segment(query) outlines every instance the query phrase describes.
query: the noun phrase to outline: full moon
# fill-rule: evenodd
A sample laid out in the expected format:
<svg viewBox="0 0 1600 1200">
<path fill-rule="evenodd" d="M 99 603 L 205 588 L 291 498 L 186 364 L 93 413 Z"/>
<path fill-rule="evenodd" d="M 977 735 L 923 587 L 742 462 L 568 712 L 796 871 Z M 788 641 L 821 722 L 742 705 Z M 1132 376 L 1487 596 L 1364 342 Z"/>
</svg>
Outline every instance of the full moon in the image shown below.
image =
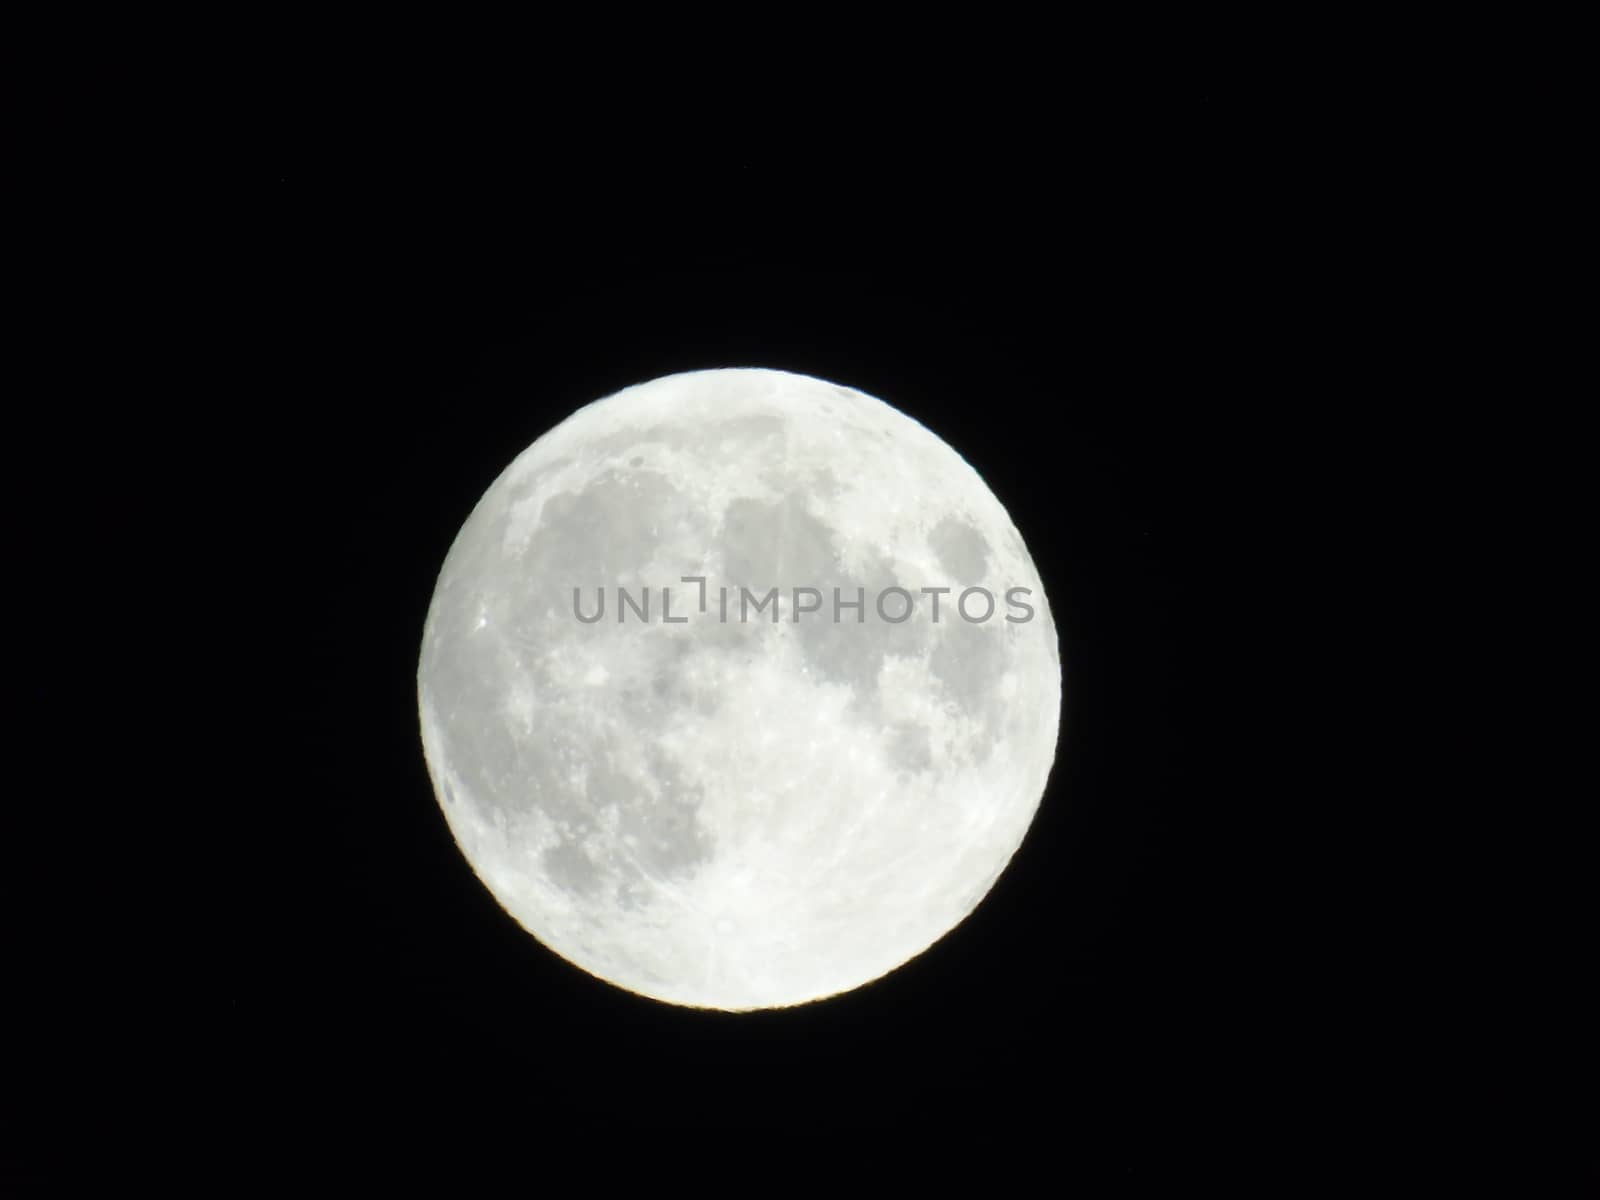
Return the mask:
<svg viewBox="0 0 1600 1200">
<path fill-rule="evenodd" d="M 442 563 L 423 632 L 418 675 L 421 744 L 440 807 L 462 855 L 501 906 L 547 949 L 609 984 L 670 1004 L 733 1011 L 795 1006 L 852 990 L 900 967 L 952 930 L 981 902 L 1020 846 L 1041 801 L 1057 747 L 1062 681 L 1056 633 L 1037 570 L 1009 514 L 973 468 L 931 430 L 873 396 L 803 375 L 755 368 L 672 374 L 591 402 L 533 443 L 487 488 Z"/>
</svg>

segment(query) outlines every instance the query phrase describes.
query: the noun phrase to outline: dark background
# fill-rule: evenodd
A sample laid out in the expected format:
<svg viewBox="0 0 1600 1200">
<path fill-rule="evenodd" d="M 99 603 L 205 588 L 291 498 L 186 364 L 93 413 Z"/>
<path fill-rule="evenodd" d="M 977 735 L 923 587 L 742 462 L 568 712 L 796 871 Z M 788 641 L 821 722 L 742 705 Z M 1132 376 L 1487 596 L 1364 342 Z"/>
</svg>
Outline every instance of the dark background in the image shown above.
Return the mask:
<svg viewBox="0 0 1600 1200">
<path fill-rule="evenodd" d="M 998 1134 L 1026 1126 L 1136 1162 L 1177 1138 L 1250 1137 L 1297 1117 L 1281 1071 L 1318 1036 L 1289 1015 L 1283 899 L 1268 877 L 1296 856 L 1256 804 L 1276 751 L 1257 666 L 1285 589 L 1273 569 L 1279 515 L 1257 489 L 1305 443 L 1304 396 L 1285 392 L 1295 326 L 1275 279 L 1296 247 L 1262 210 L 1270 154 L 1245 136 L 1226 95 L 1162 95 L 1104 125 L 1035 123 L 1024 136 L 841 148 L 766 140 L 527 151 L 528 166 L 485 178 L 285 149 L 251 181 L 266 274 L 249 314 L 270 335 L 254 429 L 272 449 L 246 486 L 269 496 L 274 639 L 270 743 L 287 774 L 267 817 L 283 848 L 281 883 L 262 898 L 267 941 L 245 955 L 229 1026 L 236 1103 L 294 1106 L 340 1125 L 351 1112 L 471 1127 L 483 1113 L 532 1125 L 790 1129 L 854 1124 Z M 674 370 L 752 364 L 815 374 L 877 395 L 926 424 L 968 457 L 1011 512 L 1036 558 L 1059 625 L 1065 673 L 1061 751 L 1035 825 L 1012 865 L 971 919 L 905 968 L 859 991 L 796 1011 L 733 1016 L 678 1010 L 601 985 L 540 947 L 499 909 L 454 848 L 426 778 L 416 726 L 414 676 L 422 620 L 443 555 L 476 498 L 521 449 L 584 402 Z"/>
<path fill-rule="evenodd" d="M 575 1167 L 596 1188 L 634 1167 L 662 1186 L 763 1192 L 860 1130 L 906 1174 L 978 1157 L 986 1191 L 1015 1188 L 1005 1165 L 1042 1159 L 1043 1179 L 1359 1175 L 1398 1160 L 1475 1172 L 1522 1111 L 1550 1150 L 1582 1140 L 1581 1108 L 1532 1078 L 1543 1067 L 1577 1092 L 1592 1048 L 1579 955 L 1535 951 L 1533 933 L 1584 899 L 1517 914 L 1511 869 L 1569 841 L 1534 756 L 1497 779 L 1489 764 L 1538 692 L 1485 687 L 1483 671 L 1528 657 L 1528 630 L 1482 599 L 1500 585 L 1542 600 L 1536 535 L 1565 503 L 1524 518 L 1512 498 L 1584 477 L 1551 467 L 1569 419 L 1517 420 L 1539 395 L 1567 396 L 1556 353 L 1575 318 L 1538 270 L 1571 271 L 1568 78 L 1535 53 L 1530 88 L 1483 53 L 1353 31 L 1369 50 L 1214 28 L 1235 59 L 1180 31 L 1118 47 L 958 13 L 948 48 L 906 24 L 875 45 L 856 24 L 789 15 L 781 38 L 746 30 L 741 53 L 681 54 L 625 18 L 590 43 L 550 29 L 453 48 L 290 28 L 156 31 L 173 63 L 100 26 L 52 52 L 17 36 L 0 71 L 7 523 L 12 787 L 0 852 L 6 912 L 0 956 L 0 1178 L 198 1167 L 225 1189 L 274 1169 L 315 1184 L 327 1162 L 387 1176 L 436 1164 L 536 1187 Z M 927 953 L 872 986 L 801 1010 L 736 1016 L 676 1010 L 611 989 L 548 954 L 501 912 L 453 847 L 426 778 L 415 721 L 414 665 L 434 575 L 470 506 L 517 452 L 584 402 L 669 371 L 730 365 L 780 366 L 862 388 L 921 420 L 975 464 L 1021 528 L 1048 587 L 1065 663 L 1063 731 L 1053 778 L 1027 841 L 977 912 Z M 1487 722 L 1480 744 L 1452 714 L 1430 739 L 1440 681 Z M 1476 784 L 1492 798 L 1482 848 L 1461 844 Z M 756 1174 L 727 1174 L 740 1147 L 782 1146 Z M 1571 962 L 1574 987 L 1540 980 L 1550 961 Z"/>
<path fill-rule="evenodd" d="M 1275 599 L 1273 507 L 1254 488 L 1302 432 L 1278 373 L 1286 330 L 1249 180 L 1259 178 L 1221 101 L 1195 93 L 1129 114 L 1088 166 L 1069 131 L 1042 125 L 1026 144 L 836 158 L 753 143 L 651 155 L 559 153 L 505 179 L 464 188 L 288 156 L 256 181 L 271 269 L 257 311 L 279 349 L 259 411 L 277 455 L 263 460 L 278 567 L 264 578 L 281 632 L 271 741 L 291 771 L 270 819 L 286 843 L 282 885 L 265 904 L 269 942 L 248 955 L 231 1036 L 260 1073 L 236 1078 L 246 1092 L 291 1090 L 314 1111 L 381 1108 L 424 1123 L 486 1109 L 531 1122 L 727 1128 L 897 1124 L 926 1131 L 1044 1127 L 1136 1155 L 1149 1139 L 1282 1120 L 1270 1062 L 1311 1032 L 1284 1028 L 1284 950 L 1264 865 L 1294 858 L 1252 807 L 1271 746 L 1256 656 Z M 662 373 L 753 364 L 813 374 L 876 394 L 926 424 L 968 457 L 1012 514 L 1037 560 L 1059 627 L 1065 671 L 1062 743 L 1031 835 L 988 899 L 960 928 L 900 971 L 859 991 L 795 1011 L 733 1016 L 679 1010 L 609 988 L 545 951 L 500 910 L 455 849 L 433 797 L 419 748 L 413 683 L 421 626 L 439 565 L 470 506 L 519 451 L 583 403 Z"/>
<path fill-rule="evenodd" d="M 185 233 L 183 326 L 194 405 L 157 411 L 183 469 L 153 481 L 208 559 L 181 638 L 204 661 L 178 712 L 220 758 L 184 844 L 210 886 L 184 895 L 183 1000 L 158 1008 L 171 1040 L 130 1032 L 144 1070 L 127 1094 L 231 1161 L 382 1144 L 500 1156 L 606 1128 L 798 1133 L 893 1126 L 898 1144 L 1029 1145 L 1065 1162 L 1147 1173 L 1214 1153 L 1234 1162 L 1325 1130 L 1340 984 L 1303 969 L 1321 947 L 1296 894 L 1326 764 L 1289 751 L 1301 704 L 1276 685 L 1314 629 L 1285 556 L 1306 535 L 1289 486 L 1324 457 L 1340 363 L 1305 295 L 1341 248 L 1342 228 L 1292 201 L 1316 183 L 1282 151 L 1295 122 L 1241 89 L 1188 78 L 1134 89 L 1059 90 L 1046 80 L 990 113 L 952 102 L 855 123 L 797 106 L 772 121 L 677 121 L 643 111 L 595 126 L 540 110 L 510 142 L 431 123 L 426 105 L 376 119 L 362 98 L 255 114 L 216 170 L 165 202 L 162 227 Z M 669 372 L 741 364 L 805 372 L 867 391 L 926 424 L 972 463 L 1012 515 L 1040 568 L 1062 644 L 1065 701 L 1057 761 L 1035 823 L 1010 867 L 972 917 L 912 963 L 859 991 L 795 1010 L 734 1016 L 677 1009 L 609 988 L 543 949 L 499 908 L 454 847 L 426 775 L 417 728 L 414 669 L 436 571 L 473 503 L 516 454 L 583 403 Z M 56 1089 L 39 1127 L 75 1103 Z"/>
</svg>

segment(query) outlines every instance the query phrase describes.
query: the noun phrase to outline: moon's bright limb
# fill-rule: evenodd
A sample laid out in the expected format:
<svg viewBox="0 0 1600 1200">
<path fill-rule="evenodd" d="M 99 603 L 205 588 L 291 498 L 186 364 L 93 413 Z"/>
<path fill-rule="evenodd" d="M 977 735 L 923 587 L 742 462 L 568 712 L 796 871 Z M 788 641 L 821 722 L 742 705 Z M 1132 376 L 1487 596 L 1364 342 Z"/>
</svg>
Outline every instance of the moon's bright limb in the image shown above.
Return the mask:
<svg viewBox="0 0 1600 1200">
<path fill-rule="evenodd" d="M 791 1006 L 853 989 L 902 965 L 953 928 L 980 902 L 1019 846 L 1039 803 L 1056 750 L 1061 676 L 1054 624 L 1034 564 L 1008 515 L 974 470 L 931 431 L 875 398 L 811 377 L 744 368 L 674 375 L 630 388 L 583 408 L 524 451 L 484 494 L 449 551 L 427 616 L 418 674 L 424 754 L 448 824 L 466 858 L 505 910 L 547 947 L 604 981 L 670 1003 L 729 1010 Z M 751 608 L 776 587 L 778 608 Z"/>
</svg>

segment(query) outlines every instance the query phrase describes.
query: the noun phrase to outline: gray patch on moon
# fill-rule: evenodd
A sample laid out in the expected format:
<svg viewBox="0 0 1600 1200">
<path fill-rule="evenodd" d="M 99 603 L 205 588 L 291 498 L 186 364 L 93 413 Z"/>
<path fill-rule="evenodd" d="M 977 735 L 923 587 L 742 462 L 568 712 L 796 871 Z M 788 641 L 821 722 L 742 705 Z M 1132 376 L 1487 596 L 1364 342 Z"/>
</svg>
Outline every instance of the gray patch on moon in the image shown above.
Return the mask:
<svg viewBox="0 0 1600 1200">
<path fill-rule="evenodd" d="M 615 738 L 584 739 L 569 719 L 550 711 L 552 734 L 548 753 L 528 753 L 518 757 L 516 776 L 502 778 L 498 789 L 479 794 L 479 807 L 525 818 L 542 813 L 557 838 L 539 858 L 549 881 L 577 897 L 593 896 L 602 885 L 613 891 L 627 884 L 639 897 L 648 896 L 651 884 L 690 877 L 714 856 L 715 842 L 698 817 L 703 791 L 684 777 L 676 764 L 651 746 L 640 760 L 625 766 Z"/>
<path fill-rule="evenodd" d="M 993 624 L 969 624 L 958 618 L 933 645 L 929 662 L 930 673 L 940 682 L 944 696 L 962 712 L 983 722 L 985 729 L 985 750 L 992 750 L 998 731 L 997 723 L 1004 705 L 998 686 L 1006 671 L 1009 658 L 1006 634 Z"/>
<path fill-rule="evenodd" d="M 810 513 L 803 495 L 792 493 L 772 503 L 746 498 L 732 500 L 724 512 L 716 543 L 723 553 L 723 573 L 730 587 L 747 587 L 758 597 L 776 585 L 782 594 L 797 586 L 811 586 L 830 579 L 838 559 L 833 530 Z"/>
<path fill-rule="evenodd" d="M 988 568 L 989 546 L 982 534 L 970 525 L 953 517 L 947 516 L 939 521 L 929 535 L 929 543 L 951 582 L 966 585 L 977 585 L 983 582 Z"/>
<path fill-rule="evenodd" d="M 495 708 L 474 709 L 456 708 L 442 719 L 442 731 L 453 762 L 459 763 L 459 773 L 470 797 L 481 807 L 487 804 L 494 808 L 516 810 L 523 793 L 520 783 L 521 753 L 515 737 L 504 721 L 495 716 Z"/>
<path fill-rule="evenodd" d="M 702 790 L 688 783 L 674 763 L 659 752 L 649 754 L 651 778 L 657 783 L 654 789 L 607 763 L 602 771 L 590 774 L 585 793 L 586 803 L 602 814 L 615 814 L 616 835 L 608 835 L 596 849 L 609 853 L 614 869 L 619 853 L 651 879 L 668 880 L 688 876 L 712 857 L 713 841 L 697 819 Z"/>
<path fill-rule="evenodd" d="M 928 600 L 920 595 L 915 585 L 900 581 L 890 560 L 880 558 L 858 576 L 845 575 L 837 584 L 842 602 L 853 602 L 861 590 L 863 620 L 857 621 L 855 609 L 841 609 L 839 621 L 834 621 L 834 598 L 831 586 L 824 591 L 823 609 L 794 627 L 807 662 L 827 680 L 852 686 L 860 700 L 875 696 L 878 675 L 887 656 L 918 657 L 936 634 L 921 606 Z M 891 587 L 900 587 L 911 594 L 916 608 L 908 619 L 899 622 L 885 620 L 878 612 L 877 600 Z M 893 593 L 884 598 L 884 611 L 897 618 L 905 604 L 905 597 Z M 941 608 L 941 624 L 947 618 Z"/>
<path fill-rule="evenodd" d="M 578 491 L 557 493 L 543 503 L 538 522 L 522 552 L 525 578 L 540 581 L 544 605 L 535 607 L 533 616 L 544 617 L 541 607 L 570 616 L 571 587 L 590 589 L 632 579 L 662 543 L 665 529 L 695 527 L 698 516 L 666 475 L 637 468 L 630 471 L 606 470 Z"/>
<path fill-rule="evenodd" d="M 888 742 L 887 753 L 891 762 L 901 769 L 915 773 L 929 768 L 933 764 L 929 730 L 925 726 L 911 722 L 903 722 L 894 726 Z"/>
<path fill-rule="evenodd" d="M 600 881 L 597 869 L 583 849 L 571 842 L 561 842 L 545 851 L 541 857 L 541 863 L 548 878 L 565 892 L 584 898 L 592 896 L 598 891 Z"/>
<path fill-rule="evenodd" d="M 709 627 L 708 643 L 744 655 L 758 655 L 762 630 L 772 631 L 771 605 L 757 612 L 755 606 L 773 586 L 778 588 L 779 623 L 791 631 L 808 665 L 827 681 L 851 685 L 859 702 L 874 696 L 879 672 L 888 654 L 918 655 L 930 634 L 918 614 L 903 622 L 884 621 L 877 611 L 876 600 L 887 587 L 901 586 L 890 562 L 881 559 L 859 577 L 844 572 L 834 530 L 813 515 L 800 494 L 794 492 L 774 502 L 738 498 L 727 506 L 717 543 L 728 583 L 727 622 Z M 821 594 L 821 607 L 794 620 L 794 587 L 815 587 Z M 853 608 L 841 607 L 835 621 L 834 588 L 842 604 L 854 603 L 860 589 L 861 620 Z M 897 616 L 904 599 L 892 596 L 885 602 L 891 616 Z M 739 587 L 747 587 L 753 596 L 747 609 Z M 709 603 L 720 618 L 720 602 L 713 592 Z"/>
<path fill-rule="evenodd" d="M 522 816 L 542 812 L 564 836 L 582 838 L 595 830 L 595 812 L 585 800 L 584 776 L 604 763 L 608 748 L 603 737 L 558 721 L 551 721 L 541 709 L 535 711 L 535 724 L 545 726 L 539 739 L 519 749 L 503 709 L 497 721 L 495 712 L 479 714 L 475 723 L 482 737 L 490 737 L 513 746 L 512 763 L 489 788 L 474 794 L 481 805 Z"/>
<path fill-rule="evenodd" d="M 932 648 L 929 670 L 944 686 L 948 694 L 971 714 L 993 699 L 995 688 L 1006 670 L 1007 650 L 1002 631 L 991 624 L 958 623 L 951 626 Z"/>
<path fill-rule="evenodd" d="M 611 457 L 644 445 L 659 445 L 676 451 L 703 452 L 709 443 L 731 442 L 747 451 L 782 436 L 787 424 L 782 417 L 766 414 L 747 414 L 691 428 L 667 425 L 657 425 L 638 430 L 602 435 L 585 443 L 586 448 L 603 457 Z"/>
<path fill-rule="evenodd" d="M 714 690 L 695 684 L 686 669 L 698 648 L 696 634 L 709 627 L 696 624 L 694 633 L 668 633 L 672 626 L 658 626 L 630 638 L 629 657 L 640 681 L 629 683 L 610 695 L 629 728 L 659 734 L 677 714 L 688 711 L 706 714 L 714 712 L 721 702 Z"/>
</svg>

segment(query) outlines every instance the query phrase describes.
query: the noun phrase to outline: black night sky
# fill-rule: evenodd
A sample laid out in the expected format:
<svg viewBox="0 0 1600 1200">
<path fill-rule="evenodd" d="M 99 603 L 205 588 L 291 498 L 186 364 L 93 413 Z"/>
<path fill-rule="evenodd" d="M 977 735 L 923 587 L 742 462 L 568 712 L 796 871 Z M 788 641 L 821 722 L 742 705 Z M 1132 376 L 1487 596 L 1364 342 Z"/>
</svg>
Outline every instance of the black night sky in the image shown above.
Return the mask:
<svg viewBox="0 0 1600 1200">
<path fill-rule="evenodd" d="M 1273 754 L 1242 638 L 1270 623 L 1273 516 L 1250 491 L 1290 414 L 1278 357 L 1289 314 L 1279 311 L 1225 114 L 1195 95 L 1138 113 L 1138 141 L 1077 135 L 938 155 L 919 145 L 837 161 L 818 147 L 714 146 L 592 157 L 571 149 L 500 179 L 391 176 L 392 165 L 295 156 L 254 182 L 270 272 L 255 308 L 277 353 L 260 363 L 276 569 L 261 579 L 280 618 L 270 742 L 284 771 L 268 822 L 285 861 L 281 893 L 262 897 L 265 940 L 245 958 L 231 1030 L 242 1103 L 272 1105 L 288 1090 L 315 1120 L 358 1110 L 453 1127 L 479 1108 L 530 1126 L 873 1127 L 1055 1130 L 1137 1151 L 1146 1131 L 1269 1111 L 1267 1062 L 1283 1030 L 1278 915 L 1260 888 L 1265 864 L 1294 854 L 1253 824 L 1261 764 Z M 902 970 L 857 992 L 793 1012 L 729 1016 L 674 1009 L 606 987 L 542 949 L 496 906 L 452 845 L 420 757 L 413 688 L 421 625 L 442 556 L 477 496 L 518 451 L 581 404 L 659 374 L 720 365 L 762 365 L 822 376 L 885 398 L 939 433 L 976 466 L 1024 532 L 1055 608 L 1066 670 L 1059 760 L 1031 835 L 988 899 L 959 929 Z"/>
<path fill-rule="evenodd" d="M 1069 1162 L 1151 1172 L 1200 1147 L 1227 1157 L 1313 1129 L 1327 1018 L 1286 965 L 1308 935 L 1284 888 L 1313 849 L 1282 814 L 1320 786 L 1320 765 L 1291 759 L 1283 735 L 1298 715 L 1267 680 L 1306 637 L 1281 560 L 1297 531 L 1278 486 L 1319 450 L 1332 363 L 1309 351 L 1297 280 L 1331 235 L 1285 216 L 1277 135 L 1248 96 L 1187 81 L 1135 94 L 1034 92 L 1007 112 L 966 122 L 953 104 L 917 123 L 846 128 L 799 107 L 776 125 L 635 124 L 604 138 L 542 115 L 519 144 L 486 144 L 417 118 L 373 128 L 361 104 L 275 121 L 269 104 L 209 192 L 200 292 L 214 365 L 195 488 L 228 498 L 199 519 L 230 538 L 238 573 L 213 668 L 232 683 L 228 827 L 249 876 L 227 880 L 200 956 L 210 982 L 192 997 L 201 1082 L 181 1110 L 198 1139 L 235 1162 L 366 1143 L 512 1158 L 614 1127 L 680 1130 L 687 1148 L 735 1131 L 783 1136 L 884 1128 L 926 1157 L 950 1137 L 997 1150 L 1021 1140 Z M 442 557 L 478 496 L 518 452 L 578 407 L 629 384 L 687 369 L 743 364 L 814 374 L 879 396 L 933 429 L 976 466 L 1023 533 L 1049 593 L 1063 649 L 1064 712 L 1057 764 L 1030 835 L 987 899 L 958 929 L 902 969 L 855 992 L 798 1010 L 728 1016 L 673 1008 L 607 987 L 542 948 L 496 905 L 454 846 L 432 793 L 418 739 L 415 675 L 423 619 Z"/>
</svg>

